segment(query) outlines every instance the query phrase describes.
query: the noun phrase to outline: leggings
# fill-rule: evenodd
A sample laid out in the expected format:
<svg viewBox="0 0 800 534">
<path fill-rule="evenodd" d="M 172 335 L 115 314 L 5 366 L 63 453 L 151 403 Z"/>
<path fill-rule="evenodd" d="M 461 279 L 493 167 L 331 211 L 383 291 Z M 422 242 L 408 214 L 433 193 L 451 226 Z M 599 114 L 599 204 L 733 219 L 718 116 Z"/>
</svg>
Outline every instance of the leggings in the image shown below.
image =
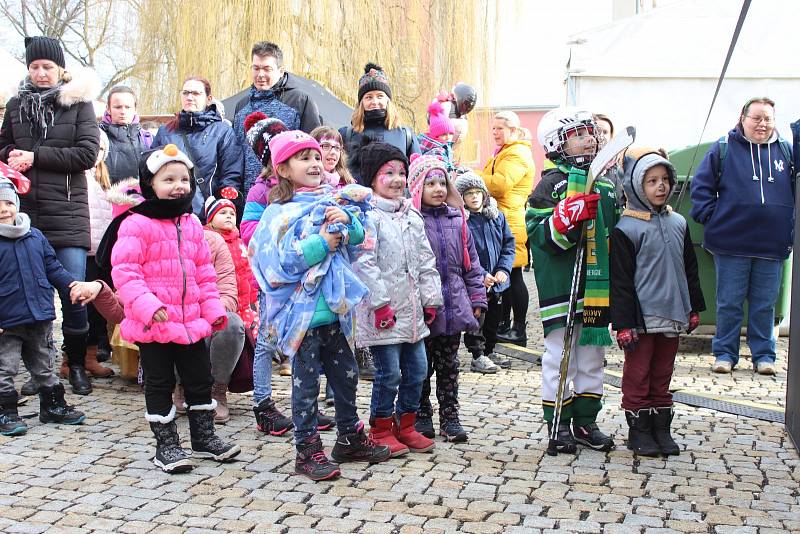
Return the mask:
<svg viewBox="0 0 800 534">
<path fill-rule="evenodd" d="M 511 312 L 513 308 L 514 321 L 521 323 L 525 323 L 529 304 L 529 295 L 527 287 L 524 280 L 521 267 L 513 267 L 510 276 L 510 286 L 507 290 L 503 292 L 502 305 L 502 319 L 505 323 L 510 321 Z"/>
</svg>

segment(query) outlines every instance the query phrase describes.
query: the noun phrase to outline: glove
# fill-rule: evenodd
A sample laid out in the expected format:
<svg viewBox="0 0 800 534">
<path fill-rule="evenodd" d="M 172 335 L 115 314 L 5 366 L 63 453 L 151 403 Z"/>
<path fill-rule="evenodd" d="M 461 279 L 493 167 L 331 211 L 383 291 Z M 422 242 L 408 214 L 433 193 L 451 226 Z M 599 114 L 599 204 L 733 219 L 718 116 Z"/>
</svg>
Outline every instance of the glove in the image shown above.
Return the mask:
<svg viewBox="0 0 800 534">
<path fill-rule="evenodd" d="M 387 304 L 375 310 L 375 320 L 374 324 L 376 329 L 387 329 L 393 327 L 396 323 L 396 318 L 393 310 L 389 304 Z"/>
<path fill-rule="evenodd" d="M 688 326 L 686 332 L 688 334 L 694 331 L 698 327 L 700 322 L 700 318 L 699 313 L 695 312 L 691 312 L 689 316 L 689 321 Z"/>
<path fill-rule="evenodd" d="M 589 194 L 581 193 L 561 200 L 556 206 L 552 218 L 553 224 L 555 228 L 560 234 L 565 235 L 574 228 L 579 222 L 595 219 L 597 212 L 597 205 L 600 198 L 600 194 Z"/>
<path fill-rule="evenodd" d="M 616 337 L 619 348 L 626 352 L 630 352 L 634 351 L 636 346 L 638 342 L 638 335 L 635 329 L 623 329 L 618 331 Z"/>
<path fill-rule="evenodd" d="M 424 315 L 424 321 L 427 326 L 433 323 L 436 317 L 436 307 L 426 307 L 423 309 Z"/>
</svg>

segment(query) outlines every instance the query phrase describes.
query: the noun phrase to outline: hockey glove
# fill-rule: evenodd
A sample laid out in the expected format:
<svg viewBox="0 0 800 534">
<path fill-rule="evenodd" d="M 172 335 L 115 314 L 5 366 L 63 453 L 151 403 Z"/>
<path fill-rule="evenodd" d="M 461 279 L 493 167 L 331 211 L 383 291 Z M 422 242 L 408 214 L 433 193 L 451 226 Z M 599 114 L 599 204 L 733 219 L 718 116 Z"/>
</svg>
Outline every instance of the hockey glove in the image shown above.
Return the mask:
<svg viewBox="0 0 800 534">
<path fill-rule="evenodd" d="M 595 219 L 597 212 L 597 205 L 600 198 L 600 194 L 588 194 L 580 193 L 578 194 L 561 200 L 555 207 L 552 217 L 553 225 L 560 234 L 565 235 L 576 227 L 580 222 Z"/>
<path fill-rule="evenodd" d="M 376 329 L 387 329 L 393 327 L 397 321 L 393 310 L 389 304 L 387 304 L 375 310 L 375 320 L 374 324 Z"/>
<path fill-rule="evenodd" d="M 423 309 L 424 315 L 424 321 L 427 326 L 433 323 L 436 317 L 436 307 L 426 307 Z"/>
<path fill-rule="evenodd" d="M 616 337 L 619 348 L 627 352 L 633 352 L 638 342 L 638 335 L 635 329 L 623 329 L 618 331 Z"/>
<path fill-rule="evenodd" d="M 698 327 L 700 322 L 700 318 L 699 313 L 695 312 L 691 312 L 689 316 L 689 321 L 686 332 L 688 334 L 694 331 Z"/>
</svg>

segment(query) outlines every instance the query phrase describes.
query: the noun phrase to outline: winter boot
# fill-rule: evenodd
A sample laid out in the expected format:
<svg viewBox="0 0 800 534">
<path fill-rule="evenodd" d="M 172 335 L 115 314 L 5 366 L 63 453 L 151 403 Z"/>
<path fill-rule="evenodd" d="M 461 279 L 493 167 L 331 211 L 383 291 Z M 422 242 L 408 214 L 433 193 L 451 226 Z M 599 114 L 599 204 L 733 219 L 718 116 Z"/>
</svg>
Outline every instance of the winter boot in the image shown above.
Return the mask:
<svg viewBox="0 0 800 534">
<path fill-rule="evenodd" d="M 527 341 L 526 322 L 520 322 L 515 320 L 511 328 L 506 332 L 502 333 L 498 332 L 497 339 L 501 342 L 514 344 L 520 346 L 526 346 Z"/>
<path fill-rule="evenodd" d="M 296 444 L 297 450 L 295 466 L 295 473 L 304 475 L 314 481 L 327 480 L 337 478 L 342 474 L 337 465 L 332 464 L 326 455 L 319 434 L 316 434 L 304 442 Z"/>
<path fill-rule="evenodd" d="M 510 330 L 512 326 L 510 321 L 506 320 L 499 322 L 497 329 L 497 334 L 498 336 L 502 334 L 503 335 L 507 334 Z"/>
<path fill-rule="evenodd" d="M 196 405 L 190 406 L 187 412 L 189 421 L 192 452 L 193 456 L 212 459 L 219 462 L 225 462 L 231 460 L 241 452 L 240 446 L 234 444 L 226 443 L 215 434 L 214 425 L 216 402 L 212 399 L 211 403 L 206 405 Z"/>
<path fill-rule="evenodd" d="M 602 433 L 594 422 L 587 425 L 579 426 L 573 422 L 572 430 L 574 438 L 576 442 L 596 450 L 605 452 L 616 448 L 612 438 Z"/>
<path fill-rule="evenodd" d="M 112 355 L 112 349 L 107 335 L 101 335 L 98 340 L 96 354 L 96 361 L 102 363 L 110 360 Z"/>
<path fill-rule="evenodd" d="M 468 435 L 461 425 L 458 418 L 454 417 L 440 423 L 440 435 L 444 437 L 445 441 L 456 443 L 462 443 L 467 441 Z"/>
<path fill-rule="evenodd" d="M 374 441 L 365 433 L 363 423 L 359 422 L 355 432 L 346 434 L 339 435 L 330 456 L 336 463 L 353 462 L 379 463 L 389 459 L 392 455 L 389 445 L 379 444 Z"/>
<path fill-rule="evenodd" d="M 79 395 L 89 395 L 92 391 L 92 386 L 85 369 L 86 355 L 86 334 L 80 335 L 64 334 L 65 352 L 69 362 L 69 382 L 72 388 L 73 393 Z"/>
<path fill-rule="evenodd" d="M 415 429 L 416 413 L 412 412 L 393 417 L 393 432 L 396 439 L 402 444 L 408 447 L 411 452 L 427 452 L 431 450 L 435 447 L 435 441 L 424 436 Z"/>
<path fill-rule="evenodd" d="M 253 408 L 257 424 L 257 429 L 262 432 L 275 436 L 280 436 L 284 434 L 294 426 L 291 419 L 284 416 L 277 408 L 274 401 L 270 398 L 266 398 L 258 405 Z"/>
<path fill-rule="evenodd" d="M 172 395 L 172 401 L 177 413 L 183 416 L 186 412 L 185 400 L 183 387 L 179 384 L 177 384 L 174 389 Z"/>
<path fill-rule="evenodd" d="M 399 441 L 393 431 L 393 417 L 385 418 L 374 418 L 370 420 L 370 425 L 369 436 L 375 444 L 387 446 L 389 449 L 391 457 L 396 457 L 404 455 L 409 452 L 409 448 L 403 443 Z"/>
<path fill-rule="evenodd" d="M 356 361 L 357 361 L 359 369 L 359 377 L 361 380 L 372 381 L 374 380 L 376 370 L 370 349 L 368 348 L 357 348 L 355 352 Z"/>
<path fill-rule="evenodd" d="M 230 420 L 230 414 L 227 402 L 227 384 L 219 383 L 214 383 L 211 390 L 211 397 L 216 401 L 217 405 L 215 409 L 215 415 L 214 422 L 218 424 L 224 424 Z"/>
<path fill-rule="evenodd" d="M 168 415 L 164 416 L 146 413 L 145 417 L 149 423 L 156 440 L 156 452 L 153 463 L 167 473 L 183 473 L 191 471 L 193 467 L 190 454 L 181 447 L 175 419 L 176 412 L 173 406 Z"/>
<path fill-rule="evenodd" d="M 562 419 L 559 423 L 555 443 L 555 453 L 551 453 L 548 449 L 548 453 L 551 454 L 564 453 L 573 454 L 577 452 L 577 445 L 570 428 L 570 422 Z M 552 433 L 553 422 L 547 422 L 548 434 L 548 444 Z"/>
<path fill-rule="evenodd" d="M 39 386 L 32 377 L 31 379 L 24 383 L 19 393 L 23 396 L 32 396 L 37 394 L 39 390 Z"/>
<path fill-rule="evenodd" d="M 629 430 L 627 447 L 639 456 L 655 457 L 660 455 L 661 451 L 660 447 L 653 437 L 652 420 L 652 415 L 649 407 L 635 412 L 625 410 L 626 419 L 629 426 Z"/>
<path fill-rule="evenodd" d="M 85 368 L 93 377 L 100 378 L 105 378 L 114 375 L 114 371 L 110 368 L 100 365 L 97 359 L 97 347 L 87 347 L 85 363 Z"/>
<path fill-rule="evenodd" d="M 432 416 L 418 412 L 416 415 L 416 420 L 414 426 L 416 431 L 425 437 L 431 439 L 435 438 L 435 430 L 433 424 Z"/>
<path fill-rule="evenodd" d="M 17 407 L 17 395 L 15 391 L 13 394 L 0 397 L 0 435 L 7 436 L 12 436 L 25 434 L 28 428 L 25 422 L 19 417 Z"/>
<path fill-rule="evenodd" d="M 67 404 L 64 397 L 65 390 L 62 384 L 59 383 L 51 387 L 42 387 L 39 392 L 40 406 L 39 420 L 43 423 L 58 423 L 72 425 L 81 424 L 85 419 L 85 414 L 74 409 L 74 407 Z"/>
<path fill-rule="evenodd" d="M 673 419 L 674 412 L 672 407 L 663 407 L 652 409 L 652 423 L 653 429 L 652 434 L 662 453 L 667 456 L 680 454 L 680 448 L 671 435 L 671 423 Z"/>
</svg>

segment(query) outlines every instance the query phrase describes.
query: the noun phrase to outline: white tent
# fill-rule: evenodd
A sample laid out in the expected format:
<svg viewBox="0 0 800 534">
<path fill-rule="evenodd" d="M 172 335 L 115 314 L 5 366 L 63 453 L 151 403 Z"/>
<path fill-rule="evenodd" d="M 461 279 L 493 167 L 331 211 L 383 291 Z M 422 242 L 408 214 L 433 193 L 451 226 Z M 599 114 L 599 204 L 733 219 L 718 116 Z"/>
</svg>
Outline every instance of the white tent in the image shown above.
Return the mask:
<svg viewBox="0 0 800 534">
<path fill-rule="evenodd" d="M 571 37 L 571 54 L 567 75 L 568 102 L 611 117 L 617 127 L 631 124 L 637 126 L 637 144 L 662 146 L 671 149 L 697 144 L 741 8 L 741 3 L 729 0 L 686 0 L 617 21 Z M 755 0 L 751 5 L 703 140 L 707 141 L 719 138 L 735 124 L 742 105 L 753 96 L 768 96 L 776 101 L 777 128 L 785 137 L 790 138 L 789 123 L 800 118 L 800 55 L 797 51 L 797 34 L 800 21 L 800 3 L 793 0 Z"/>
<path fill-rule="evenodd" d="M 20 81 L 28 74 L 24 64 L 13 57 L 7 50 L 0 48 L 0 70 L 3 74 L 0 78 L 0 94 L 7 94 L 17 87 Z"/>
</svg>

